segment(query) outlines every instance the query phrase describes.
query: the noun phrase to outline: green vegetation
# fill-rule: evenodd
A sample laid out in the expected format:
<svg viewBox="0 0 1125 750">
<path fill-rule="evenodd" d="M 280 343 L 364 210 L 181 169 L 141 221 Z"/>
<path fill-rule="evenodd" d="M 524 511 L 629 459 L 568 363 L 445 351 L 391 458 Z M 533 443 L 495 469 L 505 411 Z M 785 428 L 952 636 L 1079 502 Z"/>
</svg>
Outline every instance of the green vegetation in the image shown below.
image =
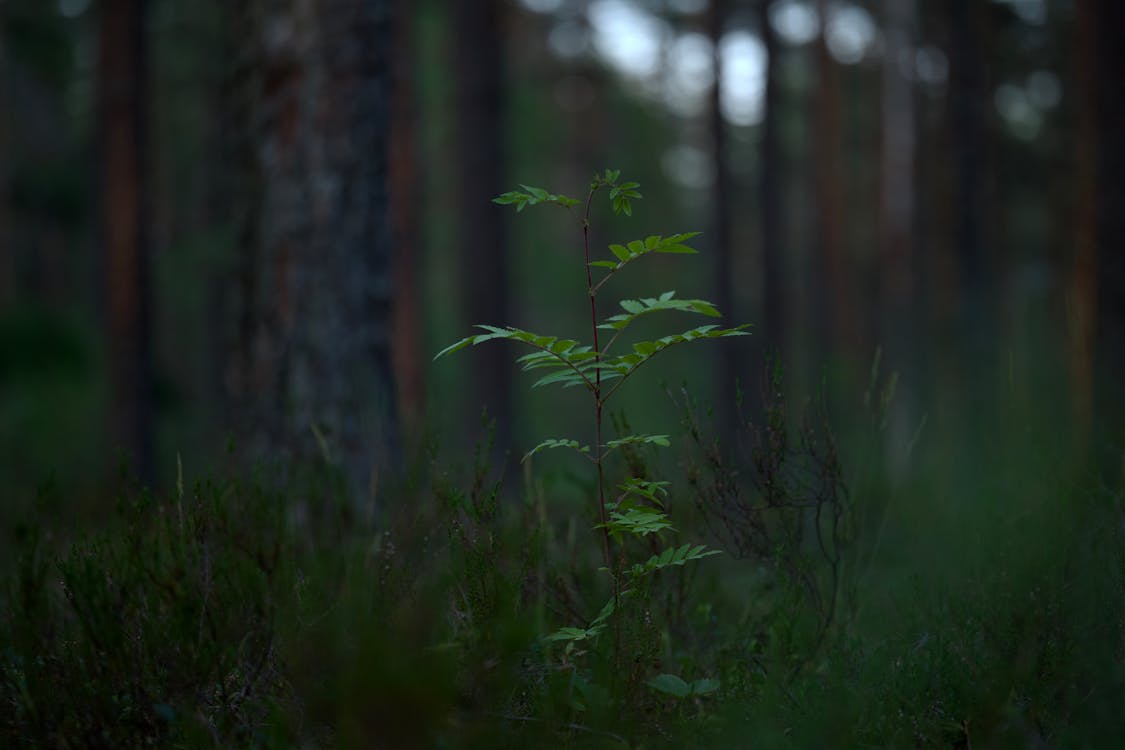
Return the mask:
<svg viewBox="0 0 1125 750">
<path fill-rule="evenodd" d="M 667 389 L 680 428 L 664 434 L 633 434 L 624 415 L 615 415 L 616 438 L 603 437 L 603 406 L 622 383 L 665 346 L 742 332 L 710 327 L 636 343 L 631 354 L 612 354 L 611 343 L 638 317 L 665 310 L 715 316 L 713 305 L 668 294 L 622 302 L 623 313 L 599 319 L 596 295 L 615 272 L 649 252 L 691 253 L 689 234 L 610 247 L 616 260 L 585 259 L 587 269 L 606 268 L 605 279 L 587 278 L 594 345 L 494 326 L 445 350 L 505 338 L 531 347 L 523 368 L 547 373 L 537 383 L 579 386 L 591 397 L 596 443 L 556 437 L 526 453 L 521 487 L 495 467 L 487 422 L 470 466 L 456 469 L 432 446 L 399 478 L 381 519 L 359 519 L 338 466 L 289 467 L 282 487 L 271 467 L 176 483 L 165 495 L 126 482 L 113 520 L 81 536 L 61 520 L 48 529 L 19 526 L 0 600 L 0 745 L 7 747 L 699 747 L 1114 747 L 1125 730 L 1125 492 L 1085 473 L 1054 432 L 1003 404 L 1003 423 L 944 421 L 914 435 L 904 460 L 888 450 L 887 417 L 897 379 L 874 369 L 863 409 L 831 418 L 821 398 L 794 409 L 777 365 L 765 375 L 762 403 L 735 403 L 758 416 L 740 420 L 735 445 L 722 446 L 712 434 L 711 419 L 683 389 Z M 576 505 L 528 459 L 562 447 L 590 460 L 593 478 L 571 477 L 583 501 Z M 593 182 L 586 204 L 604 187 L 624 214 L 637 189 L 608 172 Z M 516 205 L 571 200 L 527 187 L 500 199 Z M 66 508 L 66 497 L 33 502 Z"/>
</svg>

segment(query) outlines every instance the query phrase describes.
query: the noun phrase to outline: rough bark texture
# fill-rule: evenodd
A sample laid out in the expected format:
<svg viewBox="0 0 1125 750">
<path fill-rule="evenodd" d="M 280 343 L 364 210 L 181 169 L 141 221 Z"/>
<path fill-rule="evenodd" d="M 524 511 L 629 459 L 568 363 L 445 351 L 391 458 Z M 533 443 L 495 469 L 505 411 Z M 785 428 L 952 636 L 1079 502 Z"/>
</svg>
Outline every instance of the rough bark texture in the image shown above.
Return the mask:
<svg viewBox="0 0 1125 750">
<path fill-rule="evenodd" d="M 147 180 L 146 167 L 147 125 L 145 18 L 146 0 L 102 0 L 100 18 L 100 53 L 99 80 L 101 183 L 101 229 L 106 271 L 107 331 L 111 378 L 111 428 L 115 447 L 125 449 L 141 479 L 153 478 L 153 435 L 151 393 L 149 251 L 146 225 Z"/>
<path fill-rule="evenodd" d="M 248 0 L 241 9 L 240 26 L 246 57 L 238 64 L 244 163 L 243 182 L 235 194 L 252 198 L 241 219 L 241 252 L 237 306 L 237 350 L 228 377 L 245 454 L 293 463 L 325 461 L 340 468 L 357 503 L 372 501 L 379 476 L 397 465 L 398 444 L 390 348 L 391 272 L 391 230 L 388 212 L 388 153 L 391 77 L 390 65 L 391 15 L 390 0 Z"/>
<path fill-rule="evenodd" d="M 455 0 L 452 17 L 456 37 L 455 50 L 457 119 L 459 138 L 457 167 L 463 311 L 467 323 L 505 325 L 511 323 L 505 222 L 503 209 L 490 203 L 490 199 L 507 189 L 504 182 L 504 64 L 503 3 L 499 0 Z M 466 434 L 477 434 L 481 404 L 496 421 L 496 442 L 501 451 L 511 446 L 511 350 L 503 345 L 474 350 L 470 384 L 463 400 L 473 405 Z"/>
</svg>

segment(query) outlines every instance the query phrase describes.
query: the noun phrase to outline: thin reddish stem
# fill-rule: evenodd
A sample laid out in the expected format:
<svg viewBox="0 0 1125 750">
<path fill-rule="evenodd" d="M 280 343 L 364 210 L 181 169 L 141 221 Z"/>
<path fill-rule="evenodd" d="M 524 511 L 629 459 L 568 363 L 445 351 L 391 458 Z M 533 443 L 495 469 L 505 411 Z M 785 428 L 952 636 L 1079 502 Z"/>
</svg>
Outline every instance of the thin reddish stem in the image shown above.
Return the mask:
<svg viewBox="0 0 1125 750">
<path fill-rule="evenodd" d="M 593 390 L 595 403 L 596 460 L 600 518 L 603 532 L 603 549 L 606 567 L 613 576 L 612 558 L 610 552 L 610 546 L 603 473 L 603 464 L 601 456 L 602 442 L 602 412 L 603 404 L 601 390 L 601 373 L 600 366 L 601 356 L 597 320 L 596 291 L 592 281 L 589 232 L 590 228 L 589 220 L 593 197 L 599 187 L 595 182 L 588 193 L 583 220 L 583 231 L 588 295 L 590 300 L 591 324 L 595 362 L 595 381 Z M 614 576 L 615 600 L 617 591 L 616 576 Z"/>
</svg>

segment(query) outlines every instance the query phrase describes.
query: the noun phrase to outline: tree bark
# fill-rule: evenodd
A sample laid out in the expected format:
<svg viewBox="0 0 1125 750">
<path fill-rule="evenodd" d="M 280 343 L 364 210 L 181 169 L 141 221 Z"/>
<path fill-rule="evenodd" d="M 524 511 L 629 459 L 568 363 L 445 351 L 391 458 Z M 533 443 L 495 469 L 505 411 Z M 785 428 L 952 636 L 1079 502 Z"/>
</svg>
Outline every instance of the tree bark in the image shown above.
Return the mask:
<svg viewBox="0 0 1125 750">
<path fill-rule="evenodd" d="M 1095 6 L 1090 2 L 1078 2 L 1075 7 L 1076 16 L 1073 38 L 1073 88 L 1075 99 L 1076 122 L 1073 134 L 1074 179 L 1071 264 L 1067 272 L 1066 310 L 1068 327 L 1071 403 L 1076 437 L 1084 442 L 1089 438 L 1093 412 L 1095 338 L 1098 303 L 1098 102 L 1097 98 L 1098 62 L 1098 23 Z"/>
<path fill-rule="evenodd" d="M 816 214 L 815 241 L 815 273 L 819 283 L 814 284 L 820 349 L 817 359 L 822 360 L 830 355 L 854 354 L 854 346 L 858 331 L 856 321 L 856 300 L 846 264 L 841 202 L 839 97 L 836 67 L 827 47 L 826 29 L 829 17 L 827 0 L 818 0 L 818 10 L 821 21 L 821 32 L 816 43 L 817 84 L 814 105 L 814 171 Z"/>
<path fill-rule="evenodd" d="M 993 313 L 986 303 L 991 274 L 983 240 L 983 212 L 985 164 L 984 64 L 976 15 L 977 5 L 973 0 L 950 0 L 948 7 L 950 23 L 950 93 L 952 146 L 954 163 L 954 189 L 955 249 L 958 259 L 961 306 L 958 312 L 958 338 L 969 364 L 980 366 L 994 333 Z"/>
<path fill-rule="evenodd" d="M 713 44 L 714 83 L 710 91 L 708 116 L 710 131 L 710 141 L 715 177 L 712 190 L 709 240 L 713 258 L 714 286 L 717 292 L 716 305 L 728 321 L 740 317 L 736 302 L 739 288 L 746 286 L 735 276 L 733 265 L 731 206 L 734 185 L 728 160 L 726 123 L 722 111 L 722 82 L 723 72 L 721 44 L 730 9 L 728 0 L 712 0 L 707 17 L 709 35 Z M 740 354 L 740 346 L 719 347 L 715 398 L 716 412 L 719 416 L 719 431 L 723 444 L 733 445 L 737 427 L 737 415 L 732 407 L 735 393 L 735 385 L 743 369 Z"/>
<path fill-rule="evenodd" d="M 912 361 L 913 301 L 915 294 L 913 243 L 914 215 L 914 157 L 916 126 L 912 77 L 916 12 L 914 0 L 885 0 L 885 59 L 883 73 L 881 152 L 880 231 L 879 296 L 877 328 L 880 340 L 896 369 Z"/>
<path fill-rule="evenodd" d="M 12 111 L 9 104 L 9 86 L 4 14 L 0 10 L 0 311 L 13 301 L 15 290 L 15 261 L 13 250 L 11 233 L 10 192 L 10 149 L 9 145 Z"/>
<path fill-rule="evenodd" d="M 781 94 L 780 75 L 780 44 L 768 17 L 773 0 L 760 0 L 758 4 L 758 18 L 766 53 L 764 117 L 761 127 L 759 189 L 762 255 L 764 313 L 762 346 L 775 353 L 784 363 L 787 352 L 788 338 L 784 282 L 784 255 L 782 247 L 785 204 L 780 139 Z"/>
<path fill-rule="evenodd" d="M 455 34 L 456 99 L 459 137 L 457 174 L 459 234 L 463 285 L 462 311 L 468 324 L 508 325 L 510 321 L 508 250 L 504 213 L 489 200 L 504 191 L 505 139 L 504 116 L 505 65 L 503 23 L 503 4 L 500 0 L 454 0 L 452 17 Z M 511 350 L 505 346 L 494 346 L 474 351 L 465 399 L 472 405 L 467 434 L 477 434 L 482 404 L 496 423 L 496 446 L 502 451 L 512 446 L 511 394 L 512 386 Z"/>
<path fill-rule="evenodd" d="M 101 228 L 106 270 L 107 330 L 111 377 L 111 428 L 114 442 L 127 453 L 142 480 L 151 480 L 154 472 L 150 326 L 152 315 L 149 282 L 149 246 L 146 222 L 148 185 L 146 166 L 148 128 L 146 84 L 147 56 L 145 37 L 146 0 L 103 0 L 100 17 L 100 41 L 99 92 L 101 159 Z"/>
<path fill-rule="evenodd" d="M 239 193 L 253 196 L 241 222 L 241 262 L 237 304 L 238 345 L 228 384 L 235 402 L 241 404 L 239 426 L 246 455 L 306 464 L 326 461 L 339 469 L 357 503 L 376 502 L 379 476 L 397 466 L 399 449 L 390 348 L 392 295 L 391 232 L 388 202 L 388 152 L 391 87 L 390 53 L 391 9 L 389 0 L 248 0 L 240 12 L 247 59 L 241 67 L 243 182 Z"/>
<path fill-rule="evenodd" d="M 393 86 L 391 112 L 391 143 L 389 169 L 391 188 L 391 218 L 394 237 L 393 260 L 395 293 L 392 314 L 392 349 L 395 379 L 398 386 L 398 407 L 404 435 L 412 445 L 421 438 L 425 411 L 425 376 L 422 353 L 423 333 L 419 270 L 422 248 L 418 231 L 418 208 L 421 198 L 418 183 L 418 164 L 414 133 L 417 122 L 412 38 L 413 30 L 412 15 L 415 4 L 409 0 L 395 0 Z"/>
<path fill-rule="evenodd" d="M 1098 183 L 1097 336 L 1100 387 L 1097 399 L 1097 409 L 1105 424 L 1117 432 L 1109 437 L 1119 446 L 1116 470 L 1125 474 L 1125 458 L 1120 453 L 1121 421 L 1123 417 L 1121 375 L 1125 367 L 1125 229 L 1125 164 L 1125 103 L 1120 92 L 1120 82 L 1125 74 L 1125 48 L 1120 39 L 1120 30 L 1125 22 L 1125 4 L 1111 0 L 1080 0 L 1079 5 L 1090 3 L 1096 6 L 1098 74 Z"/>
</svg>

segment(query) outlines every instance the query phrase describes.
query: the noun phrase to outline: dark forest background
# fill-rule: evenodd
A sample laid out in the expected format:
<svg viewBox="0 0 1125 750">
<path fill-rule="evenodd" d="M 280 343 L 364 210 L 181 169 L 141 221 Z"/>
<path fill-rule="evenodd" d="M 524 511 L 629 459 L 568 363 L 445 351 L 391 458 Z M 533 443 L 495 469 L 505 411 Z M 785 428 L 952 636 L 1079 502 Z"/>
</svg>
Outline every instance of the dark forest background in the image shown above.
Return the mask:
<svg viewBox="0 0 1125 750">
<path fill-rule="evenodd" d="M 1093 528 L 1121 541 L 1125 425 L 1125 3 L 1109 0 L 0 0 L 0 550 L 5 571 L 34 527 L 57 549 L 109 523 L 124 486 L 183 492 L 184 477 L 260 472 L 281 489 L 324 468 L 378 529 L 412 513 L 419 488 L 462 470 L 504 477 L 503 498 L 556 495 L 572 500 L 590 489 L 554 457 L 521 466 L 518 458 L 541 438 L 592 432 L 582 394 L 532 392 L 504 343 L 433 362 L 433 355 L 483 322 L 581 338 L 589 319 L 580 233 L 555 206 L 517 213 L 490 199 L 523 183 L 582 198 L 592 176 L 609 167 L 642 186 L 632 219 L 596 210 L 594 250 L 645 235 L 701 231 L 695 263 L 659 260 L 622 283 L 624 296 L 666 289 L 715 302 L 728 324 L 752 323 L 752 335 L 665 357 L 618 404 L 636 431 L 692 431 L 688 403 L 727 456 L 747 440 L 743 418 L 769 424 L 771 403 L 824 404 L 856 508 L 857 592 L 865 585 L 910 586 L 920 620 L 901 627 L 902 648 L 940 640 L 948 676 L 988 637 L 943 640 L 943 625 L 969 633 L 992 605 L 1016 610 L 1013 643 L 1079 644 L 1056 663 L 1081 664 L 1081 679 L 1036 672 L 1043 694 L 1025 700 L 1001 678 L 972 719 L 993 728 L 1030 706 L 1068 706 L 1044 724 L 1004 724 L 1030 745 L 1075 737 L 1050 728 L 1110 721 L 1122 683 L 1121 556 L 1081 535 Z M 1009 532 L 1035 524 L 1014 556 L 1035 570 L 1104 572 L 1082 611 L 1066 581 L 1045 609 L 1008 591 Z M 863 729 L 895 745 L 970 747 L 969 712 L 900 728 L 892 717 Z M 807 658 L 761 674 L 789 674 L 770 710 L 816 703 L 799 680 L 853 668 Z M 927 603 L 929 574 L 957 570 L 943 581 L 969 612 Z M 1114 603 L 1102 629 L 1066 630 L 1068 607 L 1092 624 L 1097 603 Z M 878 627 L 898 627 L 887 598 L 858 608 Z M 1030 671 L 1025 649 L 981 667 Z M 1066 553 L 1036 556 L 1064 525 Z M 695 478 L 690 459 L 671 458 L 663 469 Z M 997 577 L 991 590 L 967 571 L 977 562 Z M 905 712 L 936 716 L 929 694 Z M 1097 666 L 1115 665 L 1114 677 L 1098 683 Z M 933 694 L 953 699 L 950 677 Z"/>
<path fill-rule="evenodd" d="M 121 453 L 147 481 L 169 480 L 178 454 L 188 466 L 207 466 L 225 454 L 228 436 L 254 455 L 318 454 L 310 425 L 321 424 L 346 455 L 362 452 L 389 466 L 403 446 L 429 433 L 457 448 L 486 403 L 505 447 L 521 446 L 568 412 L 544 415 L 542 403 L 525 398 L 502 346 L 434 368 L 431 355 L 477 321 L 570 329 L 581 324 L 582 305 L 567 303 L 566 283 L 582 273 L 576 245 L 556 216 L 518 222 L 488 199 L 522 182 L 574 193 L 600 168 L 616 167 L 645 187 L 637 223 L 650 231 L 703 230 L 707 263 L 682 285 L 718 304 L 730 320 L 755 324 L 751 342 L 666 368 L 669 382 L 687 377 L 700 397 L 724 410 L 738 382 L 756 392 L 764 354 L 775 353 L 805 393 L 825 376 L 836 398 L 858 399 L 876 352 L 899 377 L 892 443 L 904 444 L 925 418 L 931 430 L 995 412 L 1009 397 L 1095 453 L 1120 414 L 1123 200 L 1120 10 L 1114 2 L 576 2 L 435 2 L 287 5 L 156 0 L 6 0 L 1 4 L 0 255 L 0 458 L 9 489 L 33 487 L 45 477 L 96 496 L 115 479 Z M 348 421 L 339 406 L 358 391 L 367 416 Z M 629 229 L 612 224 L 599 242 L 620 241 Z"/>
</svg>

